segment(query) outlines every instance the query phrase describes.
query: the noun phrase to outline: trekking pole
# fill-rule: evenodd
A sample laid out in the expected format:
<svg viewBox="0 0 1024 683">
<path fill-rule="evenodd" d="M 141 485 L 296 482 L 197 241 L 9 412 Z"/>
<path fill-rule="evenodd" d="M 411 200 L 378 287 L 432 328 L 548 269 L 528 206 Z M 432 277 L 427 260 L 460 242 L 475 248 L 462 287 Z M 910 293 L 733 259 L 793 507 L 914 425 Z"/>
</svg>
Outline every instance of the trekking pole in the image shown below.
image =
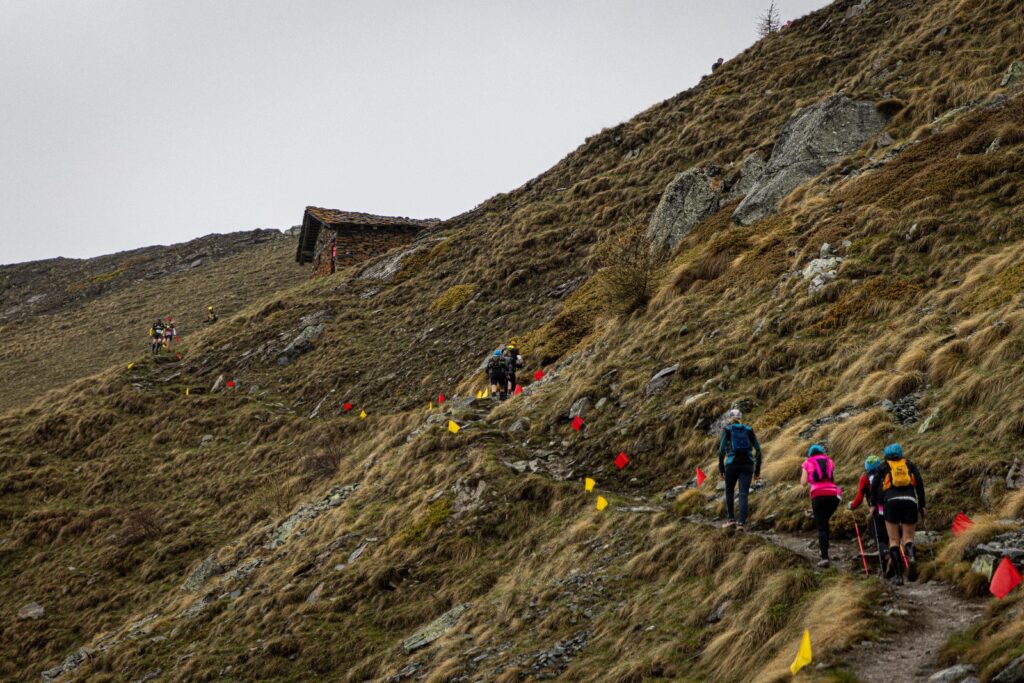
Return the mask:
<svg viewBox="0 0 1024 683">
<path fill-rule="evenodd" d="M 861 537 L 854 513 L 850 510 L 854 525 L 864 569 L 866 576 L 869 576 L 869 572 L 865 554 Z"/>
<path fill-rule="evenodd" d="M 877 522 L 874 515 L 874 511 L 869 508 L 869 516 L 874 535 L 879 562 L 879 572 L 880 576 L 884 574 L 885 568 L 885 559 L 883 553 L 883 548 L 880 541 Z"/>
</svg>

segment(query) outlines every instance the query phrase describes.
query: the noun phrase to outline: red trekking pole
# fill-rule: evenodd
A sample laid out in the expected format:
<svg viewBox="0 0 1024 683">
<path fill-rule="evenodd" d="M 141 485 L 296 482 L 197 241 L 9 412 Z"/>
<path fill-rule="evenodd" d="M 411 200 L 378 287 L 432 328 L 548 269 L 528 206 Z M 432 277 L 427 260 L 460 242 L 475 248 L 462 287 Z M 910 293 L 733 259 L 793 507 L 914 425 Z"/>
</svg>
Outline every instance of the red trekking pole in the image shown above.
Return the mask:
<svg viewBox="0 0 1024 683">
<path fill-rule="evenodd" d="M 866 577 L 869 573 L 869 572 L 861 537 L 857 523 L 852 511 L 851 509 L 851 516 L 853 517 L 853 521 L 854 525 L 863 565 Z"/>
</svg>

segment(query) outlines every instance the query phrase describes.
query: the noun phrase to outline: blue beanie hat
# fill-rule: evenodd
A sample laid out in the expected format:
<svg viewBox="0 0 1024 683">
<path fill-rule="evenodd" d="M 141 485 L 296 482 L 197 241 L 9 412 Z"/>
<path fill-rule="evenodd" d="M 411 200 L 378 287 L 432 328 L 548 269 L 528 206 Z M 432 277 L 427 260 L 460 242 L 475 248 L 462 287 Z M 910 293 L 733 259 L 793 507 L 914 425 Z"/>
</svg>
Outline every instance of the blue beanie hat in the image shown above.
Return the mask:
<svg viewBox="0 0 1024 683">
<path fill-rule="evenodd" d="M 868 456 L 864 462 L 865 472 L 871 472 L 881 465 L 882 460 L 876 455 L 873 454 Z"/>
<path fill-rule="evenodd" d="M 903 449 L 899 443 L 894 443 L 886 446 L 884 450 L 884 455 L 887 460 L 894 460 L 903 458 Z"/>
<path fill-rule="evenodd" d="M 819 444 L 814 444 L 808 449 L 807 456 L 808 457 L 815 455 L 821 455 L 825 454 L 825 450 L 823 446 Z"/>
</svg>

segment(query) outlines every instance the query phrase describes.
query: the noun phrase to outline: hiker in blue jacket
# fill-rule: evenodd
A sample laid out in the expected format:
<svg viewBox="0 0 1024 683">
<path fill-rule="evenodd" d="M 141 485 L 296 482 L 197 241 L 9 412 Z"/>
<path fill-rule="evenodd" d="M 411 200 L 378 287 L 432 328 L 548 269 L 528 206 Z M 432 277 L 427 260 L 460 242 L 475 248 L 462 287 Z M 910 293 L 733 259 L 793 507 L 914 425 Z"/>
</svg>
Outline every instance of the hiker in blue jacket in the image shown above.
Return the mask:
<svg viewBox="0 0 1024 683">
<path fill-rule="evenodd" d="M 747 515 L 749 490 L 752 480 L 760 477 L 762 458 L 761 447 L 752 428 L 742 423 L 742 413 L 735 408 L 727 413 L 728 424 L 723 428 L 719 445 L 719 472 L 725 479 L 725 499 L 728 520 L 724 523 L 723 528 L 735 527 L 743 531 Z M 734 497 L 737 484 L 739 485 L 739 511 L 738 520 L 734 513 Z"/>
</svg>

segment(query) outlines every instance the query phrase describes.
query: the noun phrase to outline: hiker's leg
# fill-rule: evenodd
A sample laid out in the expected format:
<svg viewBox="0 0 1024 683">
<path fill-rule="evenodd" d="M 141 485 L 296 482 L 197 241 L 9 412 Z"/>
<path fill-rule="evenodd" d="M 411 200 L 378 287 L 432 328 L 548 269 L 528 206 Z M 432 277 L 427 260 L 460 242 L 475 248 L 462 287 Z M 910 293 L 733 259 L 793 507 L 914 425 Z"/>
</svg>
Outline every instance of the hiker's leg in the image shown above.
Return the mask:
<svg viewBox="0 0 1024 683">
<path fill-rule="evenodd" d="M 735 520 L 734 507 L 734 501 L 735 489 L 737 482 L 737 470 L 732 466 L 726 466 L 725 471 L 725 498 L 727 518 L 730 522 Z"/>
<path fill-rule="evenodd" d="M 890 548 L 897 548 L 900 540 L 900 524 L 886 520 L 885 525 L 888 538 L 888 544 Z"/>
<path fill-rule="evenodd" d="M 906 523 L 902 525 L 902 541 L 903 545 L 914 542 L 914 540 L 916 529 L 916 523 Z"/>
<path fill-rule="evenodd" d="M 744 525 L 746 521 L 748 509 L 748 499 L 749 491 L 753 475 L 752 469 L 745 468 L 738 471 L 737 478 L 739 487 L 738 496 L 738 501 L 739 507 L 737 520 L 740 525 Z"/>
<path fill-rule="evenodd" d="M 818 535 L 818 541 L 821 559 L 829 559 L 829 522 L 832 515 L 835 511 L 838 503 L 838 498 L 833 496 L 819 496 L 811 500 L 813 516 L 815 521 Z"/>
</svg>

